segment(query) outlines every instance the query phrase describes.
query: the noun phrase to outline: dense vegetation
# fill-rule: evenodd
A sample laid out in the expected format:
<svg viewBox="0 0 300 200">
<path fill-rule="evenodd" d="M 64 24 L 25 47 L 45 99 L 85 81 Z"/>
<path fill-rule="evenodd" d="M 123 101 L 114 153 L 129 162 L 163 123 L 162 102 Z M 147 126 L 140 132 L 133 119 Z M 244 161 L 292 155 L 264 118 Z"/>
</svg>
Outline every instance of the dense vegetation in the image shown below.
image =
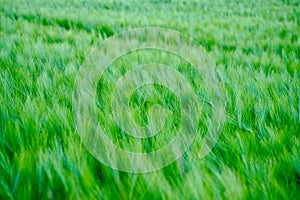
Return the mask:
<svg viewBox="0 0 300 200">
<path fill-rule="evenodd" d="M 295 199 L 300 196 L 300 19 L 300 1 L 182 1 L 177 0 L 125 1 L 62 1 L 56 0 L 16 1 L 0 0 L 0 199 L 7 199 L 75 199 L 79 198 L 88 199 L 98 198 L 109 199 L 131 198 L 136 199 L 194 199 L 198 198 L 259 199 Z M 192 37 L 198 44 L 203 46 L 214 60 L 221 80 L 225 88 L 227 118 L 221 137 L 211 153 L 203 159 L 192 158 L 188 152 L 178 161 L 161 170 L 149 173 L 139 174 L 120 172 L 102 164 L 90 155 L 79 139 L 72 109 L 72 94 L 77 73 L 86 56 L 106 38 L 120 32 L 134 28 L 156 26 L 175 29 Z"/>
</svg>

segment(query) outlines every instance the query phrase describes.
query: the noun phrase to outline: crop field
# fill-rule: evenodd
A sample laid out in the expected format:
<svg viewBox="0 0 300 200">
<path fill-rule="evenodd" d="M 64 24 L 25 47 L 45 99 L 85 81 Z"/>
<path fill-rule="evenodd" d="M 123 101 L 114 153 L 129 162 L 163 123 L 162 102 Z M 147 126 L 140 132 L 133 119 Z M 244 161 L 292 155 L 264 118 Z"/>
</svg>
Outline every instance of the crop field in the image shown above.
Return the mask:
<svg viewBox="0 0 300 200">
<path fill-rule="evenodd" d="M 296 0 L 215 1 L 151 0 L 147 1 L 95 0 L 50 0 L 0 0 L 0 199 L 299 199 L 300 195 L 300 2 Z M 186 61 L 167 52 L 144 50 L 129 53 L 122 58 L 115 60 L 104 73 L 96 88 L 97 122 L 103 129 L 111 143 L 126 151 L 150 154 L 171 142 L 180 126 L 184 108 L 180 108 L 180 98 L 169 89 L 159 84 L 145 85 L 130 95 L 128 109 L 132 110 L 135 123 L 142 127 L 152 122 L 160 124 L 160 114 L 165 114 L 165 125 L 158 136 L 138 139 L 126 135 L 114 120 L 115 115 L 122 117 L 122 123 L 133 132 L 130 119 L 111 104 L 116 101 L 109 95 L 117 85 L 126 92 L 126 84 L 117 84 L 118 80 L 137 65 L 157 62 L 174 67 L 168 71 L 176 70 L 186 78 L 195 92 L 201 110 L 196 117 L 197 138 L 181 156 L 175 159 L 171 152 L 162 158 L 171 162 L 162 167 L 142 173 L 113 167 L 98 159 L 82 141 L 82 134 L 90 130 L 78 128 L 81 121 L 76 114 L 77 104 L 73 104 L 76 98 L 77 78 L 88 56 L 106 40 L 121 32 L 148 27 L 157 27 L 174 30 L 192 38 L 196 45 L 203 47 L 215 65 L 217 86 L 221 89 L 216 92 L 214 86 L 204 82 L 203 74 L 195 73 Z M 198 154 L 211 126 L 214 131 L 220 120 L 223 120 L 216 143 L 207 155 L 199 158 Z M 213 115 L 214 101 L 223 102 L 225 115 Z M 139 74 L 142 78 L 130 79 L 134 84 L 148 74 Z M 145 37 L 145 41 L 155 43 L 154 39 Z M 98 150 L 110 151 L 105 145 Z M 116 51 L 124 45 L 112 47 Z M 142 162 L 137 164 L 142 167 L 148 163 Z M 166 75 L 164 82 L 172 79 Z M 150 75 L 155 68 L 148 68 Z M 86 121 L 86 115 L 82 115 L 82 121 Z M 169 43 L 177 41 L 166 38 Z M 157 109 L 158 104 L 165 109 Z M 113 153 L 110 161 L 115 158 Z"/>
</svg>

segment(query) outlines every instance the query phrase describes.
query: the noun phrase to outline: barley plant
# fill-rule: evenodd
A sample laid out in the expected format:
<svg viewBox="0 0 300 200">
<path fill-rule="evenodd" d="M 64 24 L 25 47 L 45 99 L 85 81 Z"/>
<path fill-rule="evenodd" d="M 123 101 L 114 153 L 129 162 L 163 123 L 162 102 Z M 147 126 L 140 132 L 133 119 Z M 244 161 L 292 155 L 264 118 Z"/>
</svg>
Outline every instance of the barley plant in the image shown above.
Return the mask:
<svg viewBox="0 0 300 200">
<path fill-rule="evenodd" d="M 79 1 L 59 0 L 48 1 L 44 0 L 0 0 L 0 199 L 296 199 L 300 197 L 300 6 L 299 0 L 210 1 L 158 0 L 140 1 L 102 0 Z M 127 108 L 131 111 L 131 120 L 114 105 L 112 93 L 116 87 L 126 91 L 127 85 L 118 84 L 120 79 L 138 66 L 160 63 L 181 74 L 188 81 L 196 96 L 183 96 L 186 101 L 194 97 L 199 105 L 199 113 L 184 123 L 197 119 L 196 139 L 182 155 L 175 159 L 171 152 L 161 159 L 173 161 L 158 169 L 142 173 L 116 169 L 98 159 L 82 142 L 82 136 L 78 126 L 85 116 L 76 115 L 77 104 L 75 104 L 78 74 L 93 51 L 116 34 L 126 31 L 146 27 L 157 27 L 175 30 L 194 39 L 194 45 L 204 49 L 215 64 L 214 73 L 215 83 L 205 82 L 205 74 L 198 73 L 188 61 L 169 52 L 143 49 L 131 52 L 109 64 L 96 86 L 94 103 L 97 109 L 96 118 L 109 141 L 119 148 L 132 152 L 150 154 L 172 141 L 182 123 L 181 99 L 170 88 L 160 84 L 150 84 L 140 87 L 129 96 Z M 135 138 L 125 133 L 133 119 L 142 128 L 152 123 L 164 126 L 160 133 L 149 138 Z M 222 124 L 212 150 L 203 156 L 199 156 L 205 137 L 211 128 L 215 130 L 221 120 Z M 214 101 L 222 102 L 224 112 L 213 113 Z M 137 72 L 139 76 L 131 79 L 128 84 L 142 80 L 146 74 Z M 178 42 L 167 37 L 163 41 L 171 45 Z M 120 122 L 115 121 L 115 115 L 122 117 Z M 197 50 L 184 53 L 197 55 Z M 151 37 L 144 37 L 145 41 L 152 41 Z M 170 76 L 163 81 L 175 80 Z M 147 71 L 153 74 L 154 66 Z M 114 154 L 106 160 L 112 161 Z M 147 163 L 138 163 L 142 166 Z"/>
</svg>

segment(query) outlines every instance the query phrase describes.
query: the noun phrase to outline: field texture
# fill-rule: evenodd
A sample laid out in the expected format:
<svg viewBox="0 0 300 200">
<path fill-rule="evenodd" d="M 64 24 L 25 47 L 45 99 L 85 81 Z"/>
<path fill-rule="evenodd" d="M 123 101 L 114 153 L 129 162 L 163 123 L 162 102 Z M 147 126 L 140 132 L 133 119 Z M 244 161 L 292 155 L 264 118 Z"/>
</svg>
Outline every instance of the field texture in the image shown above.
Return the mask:
<svg viewBox="0 0 300 200">
<path fill-rule="evenodd" d="M 181 1 L 177 0 L 121 1 L 104 0 L 52 1 L 41 0 L 31 1 L 15 0 L 0 0 L 0 199 L 296 199 L 300 197 L 300 14 L 300 1 L 291 1 Z M 195 143 L 181 158 L 163 169 L 147 173 L 129 173 L 115 170 L 103 164 L 93 157 L 81 142 L 76 126 L 73 110 L 72 96 L 75 86 L 75 79 L 83 62 L 93 49 L 98 46 L 107 38 L 117 33 L 140 27 L 160 27 L 173 29 L 190 36 L 207 51 L 216 64 L 218 79 L 223 84 L 222 94 L 226 107 L 226 120 L 217 144 L 205 158 L 200 159 L 196 156 L 199 149 L 199 143 Z M 104 80 L 100 81 L 97 96 L 99 112 L 99 123 L 110 133 L 109 138 L 120 147 L 132 151 L 150 152 L 158 148 L 173 137 L 173 131 L 165 131 L 162 138 L 151 139 L 138 143 L 126 138 L 119 129 L 112 125 L 109 105 L 111 100 L 107 96 L 116 80 L 135 60 L 149 62 L 154 58 L 171 65 L 177 62 L 179 70 L 195 85 L 199 87 L 197 93 L 203 102 L 203 111 L 199 118 L 206 118 L 210 112 L 212 93 L 210 86 L 202 84 L 201 79 L 186 68 L 179 68 L 185 64 L 169 55 L 157 54 L 150 51 L 129 55 L 129 59 L 117 61 L 112 65 L 124 67 L 117 71 L 108 71 Z M 153 104 L 158 103 L 178 114 L 178 103 L 176 97 L 160 85 L 143 87 L 132 97 L 130 106 L 136 113 L 136 121 L 141 124 L 147 124 L 147 110 Z M 204 136 L 208 121 L 199 122 L 200 138 Z M 170 122 L 169 130 L 173 130 L 180 122 L 175 114 Z M 147 102 L 144 97 L 150 98 Z"/>
</svg>

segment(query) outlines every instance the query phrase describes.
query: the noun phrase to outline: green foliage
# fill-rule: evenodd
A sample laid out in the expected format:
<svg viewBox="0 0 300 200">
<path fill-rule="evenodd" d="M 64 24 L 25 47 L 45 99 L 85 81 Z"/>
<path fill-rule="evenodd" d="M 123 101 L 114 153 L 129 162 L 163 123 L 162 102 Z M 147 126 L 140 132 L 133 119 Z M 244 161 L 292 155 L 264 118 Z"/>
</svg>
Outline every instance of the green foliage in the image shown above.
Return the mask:
<svg viewBox="0 0 300 200">
<path fill-rule="evenodd" d="M 153 1 L 60 1 L 19 1 L 1 0 L 0 5 L 0 199 L 127 199 L 222 199 L 295 199 L 300 196 L 300 49 L 300 16 L 299 1 L 184 1 L 177 0 Z M 227 118 L 223 132 L 217 144 L 209 155 L 203 159 L 197 159 L 196 154 L 200 143 L 195 143 L 183 157 L 169 166 L 159 171 L 143 174 L 135 174 L 119 172 L 101 164 L 88 153 L 78 137 L 72 111 L 72 93 L 77 72 L 86 56 L 106 38 L 116 33 L 139 27 L 156 26 L 175 29 L 194 38 L 198 44 L 203 46 L 216 62 L 219 76 L 226 88 Z M 168 107 L 176 106 L 176 99 L 163 88 L 152 87 L 152 91 L 162 91 L 164 96 L 172 99 L 168 102 L 159 102 Z M 132 107 L 147 103 L 136 94 L 132 99 Z M 137 112 L 137 118 L 141 115 L 141 123 L 146 123 L 145 109 Z M 201 84 L 200 80 L 194 78 L 193 72 L 186 72 L 194 84 Z M 209 86 L 202 85 L 203 88 L 209 91 Z M 147 149 L 150 141 L 144 144 Z M 101 124 L 105 119 L 99 117 Z M 153 102 L 160 101 L 154 98 Z"/>
</svg>

